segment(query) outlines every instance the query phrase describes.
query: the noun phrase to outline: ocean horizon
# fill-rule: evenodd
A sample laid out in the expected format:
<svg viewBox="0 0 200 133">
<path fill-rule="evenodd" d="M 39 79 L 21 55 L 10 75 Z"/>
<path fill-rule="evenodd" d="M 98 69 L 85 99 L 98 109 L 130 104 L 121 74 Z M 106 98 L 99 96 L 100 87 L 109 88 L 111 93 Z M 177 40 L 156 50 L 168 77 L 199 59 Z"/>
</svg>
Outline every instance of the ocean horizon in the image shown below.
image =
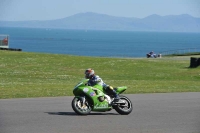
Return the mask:
<svg viewBox="0 0 200 133">
<path fill-rule="evenodd" d="M 83 56 L 106 57 L 146 57 L 146 54 L 153 50 L 157 54 L 161 54 L 167 51 L 171 51 L 187 49 L 196 49 L 200 50 L 200 33 L 171 32 L 160 32 L 122 31 L 88 30 L 80 30 L 58 29 L 54 29 L 22 28 L 0 27 L 0 34 L 9 35 L 9 48 L 18 48 L 25 52 L 37 52 L 42 53 L 63 54 Z"/>
</svg>

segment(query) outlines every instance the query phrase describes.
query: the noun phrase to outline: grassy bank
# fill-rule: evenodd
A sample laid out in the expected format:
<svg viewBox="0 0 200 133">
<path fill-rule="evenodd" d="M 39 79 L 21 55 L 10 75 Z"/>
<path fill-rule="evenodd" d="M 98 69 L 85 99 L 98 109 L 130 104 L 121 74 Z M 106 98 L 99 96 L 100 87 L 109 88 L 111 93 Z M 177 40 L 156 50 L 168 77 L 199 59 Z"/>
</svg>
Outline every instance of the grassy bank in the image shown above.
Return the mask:
<svg viewBox="0 0 200 133">
<path fill-rule="evenodd" d="M 175 56 L 197 56 L 195 55 L 199 56 L 200 54 L 200 52 L 192 52 L 190 53 L 189 51 L 188 53 L 176 54 L 172 54 L 166 55 L 164 56 L 168 57 L 172 56 L 170 57 Z"/>
<path fill-rule="evenodd" d="M 125 85 L 129 87 L 126 93 L 145 93 L 178 92 L 200 92 L 200 67 L 196 68 L 188 68 L 190 64 L 190 57 L 174 57 L 150 59 L 143 58 L 119 58 L 87 57 L 63 55 L 49 54 L 33 53 L 4 51 L 0 51 L 0 94 L 0 98 L 16 98 L 39 97 L 66 96 L 72 95 L 73 88 L 84 76 L 84 70 L 90 67 L 94 69 L 98 75 L 100 75 L 107 84 L 114 86 L 121 86 Z"/>
</svg>

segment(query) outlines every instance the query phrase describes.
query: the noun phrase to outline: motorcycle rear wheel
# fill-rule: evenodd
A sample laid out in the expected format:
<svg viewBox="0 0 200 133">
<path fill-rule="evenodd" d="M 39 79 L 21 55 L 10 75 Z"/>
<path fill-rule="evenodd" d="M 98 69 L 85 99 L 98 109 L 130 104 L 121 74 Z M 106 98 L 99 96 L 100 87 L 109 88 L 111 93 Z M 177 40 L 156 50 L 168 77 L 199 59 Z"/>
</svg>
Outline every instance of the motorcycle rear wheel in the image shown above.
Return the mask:
<svg viewBox="0 0 200 133">
<path fill-rule="evenodd" d="M 72 101 L 71 105 L 72 105 L 73 110 L 79 115 L 88 115 L 91 111 L 92 109 L 88 103 L 86 99 L 84 106 L 83 104 L 82 106 L 82 100 L 79 98 L 75 97 Z"/>
<path fill-rule="evenodd" d="M 120 95 L 120 100 L 125 102 L 125 104 L 119 104 L 113 107 L 119 114 L 123 115 L 127 115 L 131 113 L 133 108 L 132 105 L 132 103 L 129 98 L 125 97 L 127 96 Z"/>
</svg>

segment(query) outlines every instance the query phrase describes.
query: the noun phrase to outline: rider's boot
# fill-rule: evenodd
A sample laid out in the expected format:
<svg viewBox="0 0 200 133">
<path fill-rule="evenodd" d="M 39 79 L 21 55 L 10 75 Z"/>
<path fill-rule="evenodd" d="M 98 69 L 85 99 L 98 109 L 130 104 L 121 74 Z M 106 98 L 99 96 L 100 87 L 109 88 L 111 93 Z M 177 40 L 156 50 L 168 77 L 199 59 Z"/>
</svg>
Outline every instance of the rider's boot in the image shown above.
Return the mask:
<svg viewBox="0 0 200 133">
<path fill-rule="evenodd" d="M 120 97 L 119 96 L 113 88 L 113 92 L 114 98 L 113 102 L 116 103 L 120 101 Z"/>
<path fill-rule="evenodd" d="M 120 98 L 117 93 L 115 89 L 111 86 L 107 86 L 106 89 L 106 90 L 110 92 L 114 97 L 113 103 L 118 103 L 120 100 Z"/>
</svg>

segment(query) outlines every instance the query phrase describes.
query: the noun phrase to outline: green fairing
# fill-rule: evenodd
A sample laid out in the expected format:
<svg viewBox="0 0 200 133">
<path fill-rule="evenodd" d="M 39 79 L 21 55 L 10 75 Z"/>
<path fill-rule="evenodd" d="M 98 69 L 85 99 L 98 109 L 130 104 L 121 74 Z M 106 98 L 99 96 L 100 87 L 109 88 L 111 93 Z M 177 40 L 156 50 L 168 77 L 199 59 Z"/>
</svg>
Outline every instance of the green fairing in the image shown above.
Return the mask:
<svg viewBox="0 0 200 133">
<path fill-rule="evenodd" d="M 88 79 L 85 79 L 83 80 L 75 86 L 75 87 L 73 91 L 74 95 L 77 97 L 85 96 L 85 97 L 89 99 L 93 106 L 92 107 L 92 111 L 106 111 L 111 110 L 112 107 L 107 100 L 105 100 L 101 102 L 100 102 L 98 98 L 102 96 L 103 97 L 105 96 L 105 92 L 102 86 L 100 85 L 90 86 L 86 85 L 88 81 Z M 128 88 L 125 86 L 121 87 L 119 87 L 115 89 L 118 94 L 120 94 L 126 90 Z"/>
<path fill-rule="evenodd" d="M 121 86 L 123 87 L 117 87 L 116 90 L 117 94 L 120 94 L 124 92 L 127 88 L 126 86 Z"/>
</svg>

